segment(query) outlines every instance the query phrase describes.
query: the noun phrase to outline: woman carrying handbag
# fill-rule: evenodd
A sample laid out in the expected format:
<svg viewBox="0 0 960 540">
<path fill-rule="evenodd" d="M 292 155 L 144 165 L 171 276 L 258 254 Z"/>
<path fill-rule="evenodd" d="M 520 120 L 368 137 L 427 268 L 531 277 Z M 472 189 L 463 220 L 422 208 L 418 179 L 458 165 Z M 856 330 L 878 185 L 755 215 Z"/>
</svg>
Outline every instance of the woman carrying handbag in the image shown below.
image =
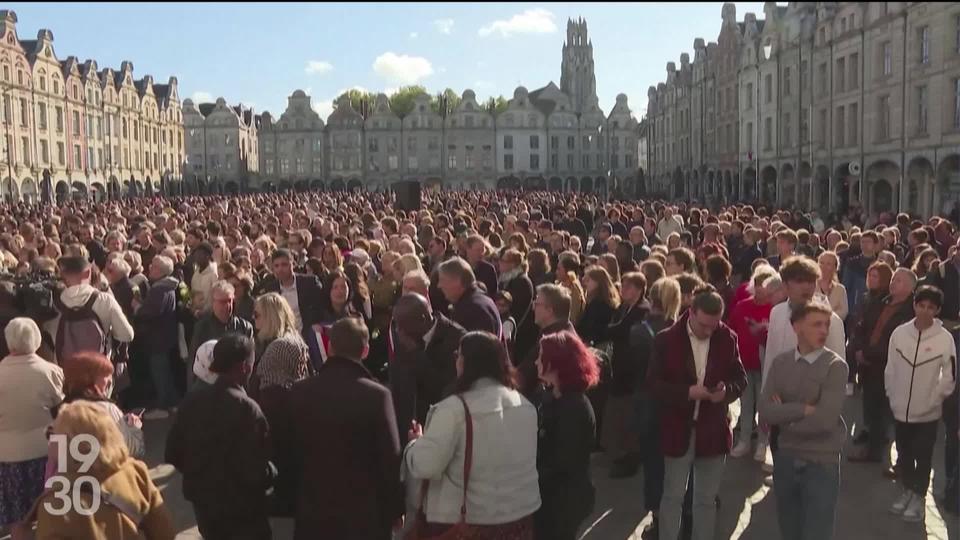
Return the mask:
<svg viewBox="0 0 960 540">
<path fill-rule="evenodd" d="M 420 508 L 416 522 L 406 535 L 406 540 L 533 540 L 533 514 L 541 505 L 536 466 L 537 432 L 537 411 L 516 389 L 514 372 L 503 346 L 494 335 L 483 332 L 470 332 L 462 339 L 457 360 L 458 377 L 453 389 L 455 394 L 435 405 L 428 414 L 426 431 L 414 421 L 409 434 L 410 441 L 404 453 L 404 463 L 411 481 L 423 480 Z"/>
</svg>

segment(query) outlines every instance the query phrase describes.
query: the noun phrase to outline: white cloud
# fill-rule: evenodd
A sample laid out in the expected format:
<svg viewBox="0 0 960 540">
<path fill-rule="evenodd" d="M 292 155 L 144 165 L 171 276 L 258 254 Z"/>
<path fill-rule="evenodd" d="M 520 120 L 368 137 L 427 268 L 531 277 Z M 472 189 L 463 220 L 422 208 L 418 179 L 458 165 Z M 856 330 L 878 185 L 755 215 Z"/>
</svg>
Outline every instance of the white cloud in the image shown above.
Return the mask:
<svg viewBox="0 0 960 540">
<path fill-rule="evenodd" d="M 410 39 L 415 39 L 419 36 L 418 32 L 411 32 L 409 35 Z"/>
<path fill-rule="evenodd" d="M 451 34 L 454 26 L 454 20 L 449 18 L 439 19 L 433 21 L 433 23 L 438 32 L 448 35 Z"/>
<path fill-rule="evenodd" d="M 515 34 L 545 34 L 557 31 L 557 27 L 554 21 L 555 15 L 546 9 L 537 8 L 527 10 L 508 19 L 495 21 L 479 29 L 478 34 L 482 37 L 498 34 L 502 37 L 509 37 Z"/>
<path fill-rule="evenodd" d="M 474 83 L 474 87 L 477 89 L 489 89 L 494 87 L 494 84 L 492 82 L 484 80 L 479 80 Z"/>
<path fill-rule="evenodd" d="M 414 84 L 429 76 L 433 73 L 433 67 L 427 58 L 405 55 L 401 55 L 391 52 L 387 52 L 377 57 L 372 66 L 375 72 L 389 82 L 402 85 Z"/>
<path fill-rule="evenodd" d="M 322 75 L 328 73 L 333 70 L 333 65 L 327 61 L 311 60 L 307 62 L 305 69 L 305 73 L 310 74 Z"/>
<path fill-rule="evenodd" d="M 194 103 L 200 103 L 213 102 L 215 98 L 213 96 L 210 92 L 204 91 L 197 91 L 192 94 L 191 98 Z"/>
</svg>

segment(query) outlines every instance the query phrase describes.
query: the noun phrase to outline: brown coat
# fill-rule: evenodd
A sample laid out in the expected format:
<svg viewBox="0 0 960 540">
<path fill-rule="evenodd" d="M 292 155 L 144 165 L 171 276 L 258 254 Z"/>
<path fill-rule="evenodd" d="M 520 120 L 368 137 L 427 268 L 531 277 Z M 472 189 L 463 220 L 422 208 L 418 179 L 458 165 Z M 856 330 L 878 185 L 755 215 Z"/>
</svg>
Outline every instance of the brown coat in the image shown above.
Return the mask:
<svg viewBox="0 0 960 540">
<path fill-rule="evenodd" d="M 295 533 L 294 540 L 312 540 L 321 538 L 363 540 L 389 540 L 393 522 L 403 514 L 403 494 L 399 480 L 400 452 L 394 408 L 390 391 L 373 380 L 370 374 L 360 363 L 334 356 L 322 365 L 317 375 L 294 384 L 288 396 L 289 441 L 298 478 Z"/>
<path fill-rule="evenodd" d="M 44 504 L 48 503 L 55 508 L 63 504 L 54 495 L 53 490 L 48 490 L 39 502 L 38 521 L 36 540 L 74 539 L 97 540 L 131 539 L 144 537 L 153 540 L 173 540 L 176 535 L 171 514 L 164 504 L 161 494 L 150 478 L 148 469 L 143 462 L 130 458 L 118 471 L 101 481 L 102 490 L 124 501 L 144 517 L 138 529 L 132 519 L 112 505 L 102 503 L 93 516 L 85 516 L 73 511 L 64 516 L 54 516 L 44 510 Z M 91 504 L 90 495 L 80 495 L 87 504 Z"/>
</svg>

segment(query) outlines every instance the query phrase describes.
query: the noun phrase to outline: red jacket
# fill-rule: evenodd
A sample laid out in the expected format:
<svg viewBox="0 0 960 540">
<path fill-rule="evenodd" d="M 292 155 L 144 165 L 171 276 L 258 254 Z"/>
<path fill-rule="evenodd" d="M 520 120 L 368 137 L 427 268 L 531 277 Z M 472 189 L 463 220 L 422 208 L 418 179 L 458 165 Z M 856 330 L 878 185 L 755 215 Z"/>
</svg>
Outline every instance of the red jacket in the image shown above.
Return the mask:
<svg viewBox="0 0 960 540">
<path fill-rule="evenodd" d="M 729 316 L 728 323 L 732 330 L 737 334 L 739 351 L 744 368 L 749 371 L 761 371 L 760 345 L 766 343 L 767 329 L 773 305 L 769 304 L 757 305 L 753 297 L 749 297 L 735 305 Z"/>
<path fill-rule="evenodd" d="M 701 401 L 695 427 L 693 418 L 695 402 L 688 399 L 689 387 L 697 385 L 695 362 L 688 334 L 689 310 L 672 326 L 656 335 L 654 347 L 655 354 L 648 371 L 648 385 L 654 396 L 660 401 L 661 439 L 661 450 L 666 457 L 682 457 L 689 449 L 691 430 L 696 429 L 695 457 L 714 457 L 728 453 L 732 443 L 728 405 L 739 398 L 746 385 L 746 375 L 738 354 L 736 334 L 722 321 L 711 337 L 704 382 L 704 386 L 712 388 L 722 381 L 726 388 L 726 399 L 719 403 Z"/>
</svg>

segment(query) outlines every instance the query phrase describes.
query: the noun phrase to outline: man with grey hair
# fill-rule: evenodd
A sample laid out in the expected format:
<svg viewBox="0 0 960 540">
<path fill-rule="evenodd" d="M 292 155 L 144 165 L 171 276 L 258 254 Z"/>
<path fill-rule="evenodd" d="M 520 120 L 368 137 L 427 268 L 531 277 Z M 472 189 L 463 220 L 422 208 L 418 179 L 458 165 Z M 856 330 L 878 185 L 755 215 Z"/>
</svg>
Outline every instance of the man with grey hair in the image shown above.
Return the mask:
<svg viewBox="0 0 960 540">
<path fill-rule="evenodd" d="M 196 360 L 197 351 L 202 344 L 208 341 L 218 339 L 227 334 L 240 334 L 253 339 L 254 327 L 248 322 L 234 314 L 234 307 L 235 293 L 234 288 L 229 282 L 221 280 L 214 283 L 211 288 L 212 309 L 198 320 L 194 327 L 187 360 L 187 373 L 188 389 L 194 389 L 194 375 L 193 366 Z"/>
<path fill-rule="evenodd" d="M 499 337 L 501 333 L 501 321 L 498 309 L 492 299 L 478 288 L 473 271 L 467 261 L 459 257 L 454 257 L 439 265 L 438 286 L 447 301 L 453 306 L 449 317 L 468 331 L 486 331 Z"/>
<path fill-rule="evenodd" d="M 403 277 L 401 285 L 403 295 L 410 293 L 416 293 L 426 298 L 429 298 L 430 279 L 423 270 L 413 270 L 406 273 Z"/>
<path fill-rule="evenodd" d="M 110 289 L 128 320 L 133 320 L 133 300 L 136 294 L 135 290 L 139 291 L 129 278 L 131 270 L 130 265 L 120 257 L 114 257 L 107 265 L 104 273 L 107 279 Z"/>
<path fill-rule="evenodd" d="M 160 419 L 168 417 L 168 412 L 175 407 L 179 399 L 171 367 L 171 357 L 175 352 L 178 341 L 177 292 L 179 281 L 173 276 L 174 262 L 166 256 L 156 254 L 151 261 L 149 271 L 151 287 L 144 301 L 134 297 L 133 307 L 135 314 L 134 319 L 138 329 L 137 347 L 147 355 L 155 396 L 155 409 L 149 412 L 144 418 L 149 419 Z"/>
</svg>

